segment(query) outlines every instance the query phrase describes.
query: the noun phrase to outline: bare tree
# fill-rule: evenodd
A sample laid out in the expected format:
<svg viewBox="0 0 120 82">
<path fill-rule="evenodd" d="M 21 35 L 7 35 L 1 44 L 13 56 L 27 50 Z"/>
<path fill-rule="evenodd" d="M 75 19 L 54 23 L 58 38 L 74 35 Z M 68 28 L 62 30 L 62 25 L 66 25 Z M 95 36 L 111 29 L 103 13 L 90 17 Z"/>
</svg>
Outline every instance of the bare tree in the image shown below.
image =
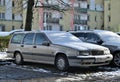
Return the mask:
<svg viewBox="0 0 120 82">
<path fill-rule="evenodd" d="M 46 4 L 45 4 L 39 0 L 36 0 L 36 2 L 34 5 L 34 0 L 28 0 L 27 5 L 27 9 L 26 20 L 25 27 L 25 31 L 31 31 L 32 27 L 32 22 L 33 14 L 32 9 L 33 11 L 33 7 L 35 4 L 35 7 L 39 8 L 37 7 L 42 8 L 43 8 L 55 10 L 60 12 L 64 12 L 66 9 L 70 7 L 71 6 L 67 3 L 66 3 L 62 0 L 55 0 L 59 2 L 58 3 L 65 6 L 65 8 L 61 8 L 57 5 L 50 5 L 48 1 L 50 0 L 44 0 L 44 2 L 48 3 Z M 36 6 L 39 1 L 42 5 L 40 6 Z"/>
<path fill-rule="evenodd" d="M 33 14 L 32 9 L 34 5 L 34 0 L 28 0 L 27 5 L 27 9 L 26 20 L 25 27 L 25 31 L 31 31 L 32 27 L 32 22 Z"/>
</svg>

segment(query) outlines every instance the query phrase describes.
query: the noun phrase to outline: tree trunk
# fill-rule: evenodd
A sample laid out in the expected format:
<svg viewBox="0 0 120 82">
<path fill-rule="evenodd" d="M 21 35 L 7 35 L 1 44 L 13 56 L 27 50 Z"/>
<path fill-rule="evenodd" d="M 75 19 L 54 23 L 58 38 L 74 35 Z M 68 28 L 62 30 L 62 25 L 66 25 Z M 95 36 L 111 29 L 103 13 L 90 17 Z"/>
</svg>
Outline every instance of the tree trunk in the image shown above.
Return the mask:
<svg viewBox="0 0 120 82">
<path fill-rule="evenodd" d="M 32 27 L 32 24 L 33 12 L 32 10 L 34 5 L 34 0 L 28 0 L 27 7 L 26 22 L 25 25 L 25 31 L 31 31 Z"/>
</svg>

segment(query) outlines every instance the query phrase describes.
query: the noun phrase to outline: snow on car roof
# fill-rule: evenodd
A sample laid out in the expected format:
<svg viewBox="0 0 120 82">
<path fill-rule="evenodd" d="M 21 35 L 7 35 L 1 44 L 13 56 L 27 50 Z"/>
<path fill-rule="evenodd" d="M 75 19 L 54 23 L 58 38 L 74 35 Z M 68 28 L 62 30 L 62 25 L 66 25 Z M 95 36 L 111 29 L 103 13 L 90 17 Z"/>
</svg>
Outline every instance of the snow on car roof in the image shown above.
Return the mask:
<svg viewBox="0 0 120 82">
<path fill-rule="evenodd" d="M 73 41 L 80 42 L 81 40 L 74 36 L 70 33 L 63 31 L 43 31 L 51 41 L 55 43 L 62 42 L 69 42 Z"/>
</svg>

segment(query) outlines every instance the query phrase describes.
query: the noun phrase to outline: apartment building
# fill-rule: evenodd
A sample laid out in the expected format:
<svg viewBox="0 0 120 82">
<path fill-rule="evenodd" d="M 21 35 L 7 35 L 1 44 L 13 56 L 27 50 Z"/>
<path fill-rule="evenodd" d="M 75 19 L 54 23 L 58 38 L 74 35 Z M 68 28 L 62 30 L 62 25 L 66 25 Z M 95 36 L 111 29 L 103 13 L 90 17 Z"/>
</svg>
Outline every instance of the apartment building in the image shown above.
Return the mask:
<svg viewBox="0 0 120 82">
<path fill-rule="evenodd" d="M 87 13 L 87 0 L 63 0 L 65 4 L 67 4 L 71 6 L 68 8 L 66 8 L 66 6 L 61 4 L 61 3 L 56 0 L 57 1 L 53 0 L 48 0 L 49 4 L 49 6 L 55 6 L 56 8 L 61 7 L 59 8 L 63 8 L 67 9 L 63 12 L 60 12 L 56 10 L 51 9 L 47 9 L 38 7 L 39 8 L 34 8 L 33 15 L 34 15 L 33 17 L 33 21 L 32 26 L 33 24 L 33 30 L 60 30 L 58 31 L 66 30 L 64 31 L 71 30 L 83 30 L 88 29 L 87 22 L 88 19 L 87 16 L 88 18 Z M 48 4 L 43 0 L 39 0 L 45 4 Z M 39 2 L 38 4 L 40 4 Z"/>
<path fill-rule="evenodd" d="M 17 13 L 18 9 L 19 8 L 15 8 L 19 5 L 15 3 L 19 3 L 15 1 L 19 1 L 17 0 L 0 0 L 0 31 L 8 31 L 16 29 L 18 29 L 22 28 L 22 14 L 21 13 Z"/>
<path fill-rule="evenodd" d="M 104 26 L 106 30 L 109 30 L 117 32 L 120 31 L 120 0 L 104 0 L 104 8 L 105 6 L 104 11 Z"/>
<path fill-rule="evenodd" d="M 87 22 L 88 18 L 87 11 L 87 0 L 71 0 L 68 2 L 71 6 L 70 9 L 64 12 L 62 19 L 60 20 L 62 25 L 64 28 L 64 30 L 84 30 L 88 29 Z"/>
<path fill-rule="evenodd" d="M 88 25 L 90 29 L 104 29 L 104 0 L 88 0 Z"/>
<path fill-rule="evenodd" d="M 33 14 L 34 12 L 33 20 L 33 24 L 32 22 L 33 28 L 33 30 L 66 30 L 64 31 L 71 30 L 78 30 L 95 29 L 104 29 L 114 31 L 119 31 L 120 29 L 120 14 L 119 16 L 120 11 L 119 6 L 120 8 L 120 0 L 86 0 L 62 0 L 66 3 L 70 5 L 70 8 L 63 12 L 56 11 L 51 9 L 47 9 L 38 7 L 39 8 L 34 8 Z M 57 6 L 61 7 L 64 5 L 62 5 L 57 1 L 59 0 L 48 0 L 48 1 L 50 5 L 48 6 Z M 44 4 L 48 4 L 43 0 L 37 0 L 43 2 Z"/>
</svg>

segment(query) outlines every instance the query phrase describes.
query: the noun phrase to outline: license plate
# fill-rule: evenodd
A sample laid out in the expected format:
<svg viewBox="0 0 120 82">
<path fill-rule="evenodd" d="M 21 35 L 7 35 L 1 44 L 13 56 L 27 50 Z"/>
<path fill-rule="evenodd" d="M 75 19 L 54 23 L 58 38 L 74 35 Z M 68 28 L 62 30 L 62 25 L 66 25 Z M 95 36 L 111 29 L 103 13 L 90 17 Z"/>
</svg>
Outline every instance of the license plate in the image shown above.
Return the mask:
<svg viewBox="0 0 120 82">
<path fill-rule="evenodd" d="M 95 62 L 105 62 L 106 60 L 106 58 L 97 58 Z"/>
</svg>

